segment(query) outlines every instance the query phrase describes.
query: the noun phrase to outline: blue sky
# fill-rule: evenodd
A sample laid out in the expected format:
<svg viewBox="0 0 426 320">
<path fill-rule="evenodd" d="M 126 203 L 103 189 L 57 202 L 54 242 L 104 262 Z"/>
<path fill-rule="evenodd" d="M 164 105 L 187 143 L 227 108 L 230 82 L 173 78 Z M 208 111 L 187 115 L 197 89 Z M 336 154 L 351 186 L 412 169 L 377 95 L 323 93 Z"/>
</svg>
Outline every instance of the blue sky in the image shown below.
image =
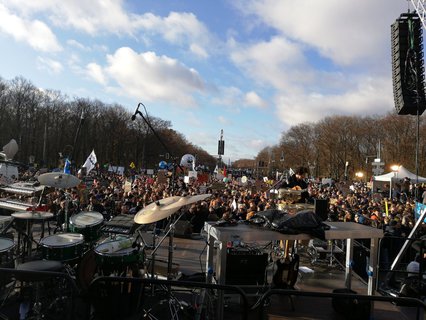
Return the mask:
<svg viewBox="0 0 426 320">
<path fill-rule="evenodd" d="M 189 1 L 167 0 L 60 0 L 0 0 L 0 76 L 8 80 L 20 75 L 42 89 L 58 90 L 70 97 L 98 99 L 107 103 L 118 103 L 133 112 L 140 101 L 145 105 L 149 114 L 170 121 L 175 130 L 182 133 L 187 139 L 213 155 L 217 155 L 217 141 L 223 128 L 225 144 L 224 161 L 255 157 L 261 149 L 278 143 L 282 132 L 294 125 L 304 122 L 318 121 L 329 115 L 380 115 L 394 110 L 391 69 L 390 26 L 400 14 L 408 10 L 407 0 L 193 0 Z"/>
</svg>

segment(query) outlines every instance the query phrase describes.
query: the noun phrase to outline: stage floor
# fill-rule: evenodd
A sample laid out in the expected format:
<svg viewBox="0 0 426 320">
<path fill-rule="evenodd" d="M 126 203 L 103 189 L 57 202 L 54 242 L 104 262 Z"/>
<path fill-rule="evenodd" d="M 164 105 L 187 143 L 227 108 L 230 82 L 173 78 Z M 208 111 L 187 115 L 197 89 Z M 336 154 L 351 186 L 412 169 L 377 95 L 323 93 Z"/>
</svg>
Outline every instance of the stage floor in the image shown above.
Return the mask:
<svg viewBox="0 0 426 320">
<path fill-rule="evenodd" d="M 166 279 L 169 260 L 172 256 L 172 269 L 174 280 L 201 280 L 206 266 L 206 234 L 194 234 L 189 237 L 173 237 L 172 241 L 160 233 L 155 239 L 155 245 L 159 245 L 155 257 L 156 274 L 161 279 Z M 332 308 L 332 298 L 300 296 L 274 295 L 269 299 L 265 300 L 263 311 L 258 308 L 248 312 L 248 319 L 348 319 L 348 315 L 340 315 Z M 313 263 L 304 246 L 299 246 L 298 252 L 301 258 L 299 275 L 295 287 L 296 291 L 309 292 L 332 293 L 334 289 L 344 288 L 345 276 L 343 267 L 335 261 L 330 265 L 328 258 Z M 383 320 L 395 319 L 406 320 L 416 319 L 416 308 L 399 307 L 389 302 L 375 302 L 372 319 Z M 225 293 L 224 319 L 242 319 L 241 300 L 236 294 Z M 0 306 L 0 319 L 18 319 L 20 303 L 22 299 L 18 295 L 12 296 Z M 149 303 L 157 309 L 157 319 L 170 319 L 169 309 L 170 304 L 163 296 L 159 297 L 151 296 Z M 271 278 L 271 274 L 266 278 L 268 283 L 261 287 L 245 286 L 240 286 L 248 292 L 249 307 L 253 306 L 263 293 L 267 291 Z M 76 299 L 76 311 L 72 318 L 76 319 L 87 319 L 87 298 L 83 296 Z M 367 284 L 354 274 L 350 288 L 360 294 L 367 294 Z M 148 247 L 153 244 L 154 238 L 151 232 L 141 232 Z M 193 319 L 198 318 L 191 312 L 180 312 L 175 319 Z M 186 295 L 192 295 L 189 299 L 189 304 L 193 303 L 194 297 L 191 292 L 176 294 L 177 299 L 187 300 Z M 152 259 L 151 254 L 152 250 L 146 250 L 143 257 L 146 263 Z M 136 319 L 149 318 L 140 314 L 136 317 L 120 318 L 123 319 Z M 257 246 L 264 248 L 266 244 L 257 243 Z M 214 314 L 204 319 L 215 319 Z M 68 314 L 62 319 L 70 319 Z M 266 271 L 271 271 L 271 264 Z"/>
</svg>

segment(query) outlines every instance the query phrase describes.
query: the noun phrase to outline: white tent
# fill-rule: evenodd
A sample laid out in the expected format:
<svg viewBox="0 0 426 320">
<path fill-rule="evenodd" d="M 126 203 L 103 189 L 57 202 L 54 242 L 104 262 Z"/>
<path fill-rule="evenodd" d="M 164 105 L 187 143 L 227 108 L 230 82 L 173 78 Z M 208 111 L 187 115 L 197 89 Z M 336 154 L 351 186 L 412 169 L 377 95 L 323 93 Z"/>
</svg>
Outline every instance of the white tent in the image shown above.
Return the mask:
<svg viewBox="0 0 426 320">
<path fill-rule="evenodd" d="M 413 173 L 409 171 L 404 167 L 400 166 L 398 171 L 396 172 L 390 172 L 379 176 L 375 176 L 373 177 L 373 181 L 381 181 L 390 182 L 392 178 L 392 182 L 397 182 L 407 177 L 411 180 L 412 183 L 416 183 L 418 178 L 418 183 L 426 183 L 426 178 L 420 176 L 416 177 L 416 174 Z"/>
</svg>

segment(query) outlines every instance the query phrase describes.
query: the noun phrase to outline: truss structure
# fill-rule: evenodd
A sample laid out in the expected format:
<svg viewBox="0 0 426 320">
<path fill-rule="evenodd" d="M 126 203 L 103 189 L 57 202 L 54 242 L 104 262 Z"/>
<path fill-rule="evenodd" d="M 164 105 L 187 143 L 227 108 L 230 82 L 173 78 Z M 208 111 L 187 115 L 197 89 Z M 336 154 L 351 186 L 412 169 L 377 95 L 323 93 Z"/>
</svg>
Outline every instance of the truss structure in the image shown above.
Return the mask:
<svg viewBox="0 0 426 320">
<path fill-rule="evenodd" d="M 426 16 L 426 11 L 425 6 L 426 0 L 411 0 L 411 2 L 414 8 L 418 15 L 419 16 L 424 28 L 426 29 L 426 22 L 425 24 Z"/>
</svg>

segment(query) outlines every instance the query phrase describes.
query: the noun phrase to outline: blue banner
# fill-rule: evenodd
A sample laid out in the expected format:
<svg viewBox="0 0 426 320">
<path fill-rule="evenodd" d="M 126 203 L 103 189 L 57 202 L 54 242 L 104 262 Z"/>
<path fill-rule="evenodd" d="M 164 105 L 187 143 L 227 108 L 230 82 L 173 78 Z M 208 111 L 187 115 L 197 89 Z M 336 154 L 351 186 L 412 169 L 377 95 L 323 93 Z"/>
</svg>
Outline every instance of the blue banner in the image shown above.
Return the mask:
<svg viewBox="0 0 426 320">
<path fill-rule="evenodd" d="M 64 173 L 69 174 L 71 174 L 71 163 L 68 158 L 65 160 L 64 169 Z"/>
<path fill-rule="evenodd" d="M 426 210 L 426 205 L 419 202 L 416 202 L 415 209 L 415 220 L 417 221 L 420 217 L 422 213 Z M 423 222 L 425 222 L 426 224 L 426 216 Z"/>
</svg>

